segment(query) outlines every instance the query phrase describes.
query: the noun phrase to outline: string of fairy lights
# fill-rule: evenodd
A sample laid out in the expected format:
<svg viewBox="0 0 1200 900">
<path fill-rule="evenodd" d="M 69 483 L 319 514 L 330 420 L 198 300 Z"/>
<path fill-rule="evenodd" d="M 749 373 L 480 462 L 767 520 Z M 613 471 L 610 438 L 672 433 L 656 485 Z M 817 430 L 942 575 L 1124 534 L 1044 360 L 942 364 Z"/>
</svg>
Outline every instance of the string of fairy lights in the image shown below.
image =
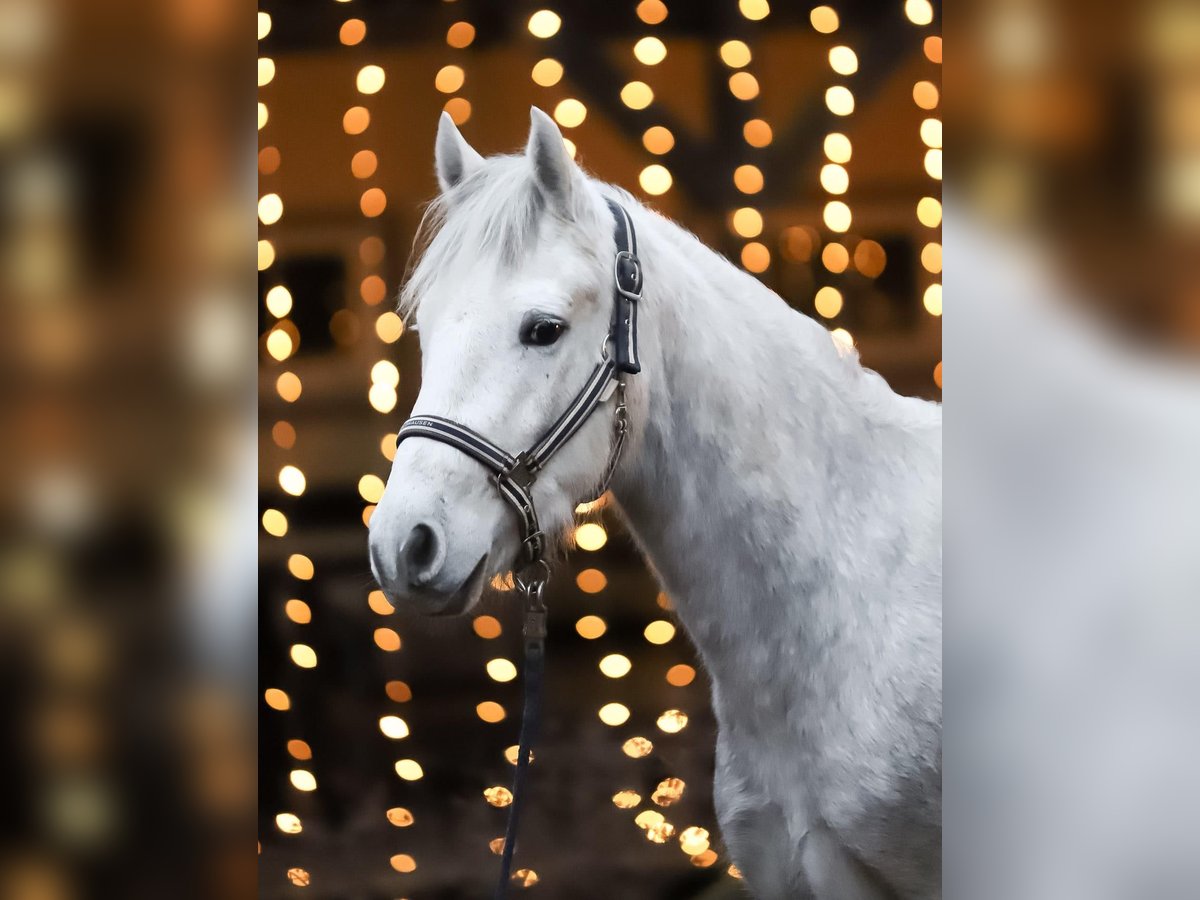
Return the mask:
<svg viewBox="0 0 1200 900">
<path fill-rule="evenodd" d="M 339 44 L 358 54 L 355 64 L 354 89 L 356 102 L 343 113 L 342 128 L 351 145 L 350 172 L 363 185 L 359 197 L 359 211 L 370 233 L 359 242 L 358 253 L 363 275 L 359 285 L 359 298 L 374 318 L 375 350 L 380 356 L 370 365 L 367 403 L 380 415 L 389 415 L 397 405 L 400 374 L 397 366 L 384 355 L 384 348 L 398 341 L 405 331 L 403 319 L 393 310 L 374 311 L 389 295 L 382 268 L 388 248 L 379 231 L 380 218 L 387 208 L 388 198 L 380 182 L 380 153 L 369 145 L 374 102 L 387 83 L 386 69 L 363 55 L 370 27 L 364 19 L 353 15 L 341 23 L 338 34 Z M 385 489 L 384 479 L 372 471 L 361 475 L 356 486 L 363 503 L 362 524 L 366 527 Z M 376 720 L 381 734 L 391 742 L 405 741 L 412 733 L 407 720 L 391 711 L 392 706 Z M 373 629 L 372 638 L 375 649 L 391 658 L 400 651 L 404 641 L 396 629 L 381 624 Z M 405 681 L 388 677 L 381 692 L 392 705 L 411 702 L 414 692 Z M 393 762 L 396 776 L 405 783 L 420 781 L 425 775 L 419 760 L 408 755 Z M 396 829 L 408 829 L 416 822 L 413 813 L 404 806 L 389 806 L 382 815 Z M 389 855 L 389 866 L 403 876 L 415 871 L 418 863 L 412 853 L 400 852 Z M 396 611 L 381 590 L 371 590 L 366 602 L 373 613 L 387 617 Z M 395 456 L 395 434 L 386 428 L 379 442 L 380 455 L 389 463 Z M 349 310 L 339 310 L 335 318 L 343 313 L 358 320 Z M 337 335 L 337 326 L 331 320 L 331 330 Z"/>
<path fill-rule="evenodd" d="M 935 317 L 942 316 L 942 247 L 940 239 L 942 208 L 940 198 L 931 193 L 918 200 L 916 214 L 919 224 L 930 231 L 930 238 L 923 245 L 919 256 L 922 268 L 932 278 L 923 291 L 922 302 L 927 313 Z M 927 115 L 920 124 L 919 135 L 924 148 L 924 171 L 933 183 L 934 193 L 940 194 L 942 174 L 942 123 L 936 112 L 940 104 L 940 92 L 935 79 L 921 79 L 914 84 L 912 96 L 914 104 Z M 926 28 L 933 23 L 934 11 L 929 0 L 905 0 L 905 15 L 911 23 L 919 28 Z M 942 58 L 942 37 L 931 33 L 925 37 L 922 45 L 924 58 L 930 66 L 940 66 Z M 933 379 L 938 388 L 942 388 L 942 363 L 940 359 L 933 370 Z"/>
<path fill-rule="evenodd" d="M 739 157 L 732 176 L 734 187 L 743 196 L 742 205 L 731 211 L 728 220 L 730 230 L 743 241 L 739 255 L 743 268 L 755 274 L 765 273 L 771 265 L 771 251 L 760 238 L 764 230 L 764 217 L 752 199 L 761 194 L 765 186 L 764 174 L 756 161 L 759 152 L 773 141 L 772 130 L 765 118 L 748 117 L 743 126 L 743 140 L 745 147 Z M 762 92 L 760 82 L 753 72 L 754 51 L 746 40 L 734 39 L 723 42 L 718 52 L 723 64 L 731 70 L 726 84 L 730 94 L 749 108 Z M 767 0 L 738 0 L 738 13 L 750 23 L 764 22 L 771 13 Z"/>
<path fill-rule="evenodd" d="M 265 292 L 264 305 L 273 322 L 261 342 L 273 365 L 283 365 L 300 345 L 300 332 L 288 317 L 294 304 L 291 293 L 281 277 Z M 275 267 L 277 252 L 269 232 L 284 216 L 284 201 L 278 192 L 261 193 L 258 203 L 260 234 L 258 246 L 258 271 L 271 272 Z M 311 746 L 299 736 L 287 739 L 290 787 L 297 792 L 296 800 L 318 789 Z M 276 79 L 277 67 L 272 56 L 258 56 L 258 119 L 260 136 L 267 128 L 271 117 L 263 92 Z M 289 463 L 281 467 L 276 475 L 280 488 L 291 497 L 300 497 L 306 489 L 306 478 L 301 468 Z M 278 147 L 259 139 L 258 170 L 264 182 L 277 173 L 283 161 Z M 273 506 L 264 510 L 260 521 L 265 532 L 275 539 L 285 539 L 291 527 L 287 514 Z M 311 557 L 295 551 L 287 557 L 286 567 L 289 575 L 298 583 L 310 582 L 316 573 Z M 275 380 L 276 393 L 287 403 L 296 403 L 302 392 L 302 381 L 291 369 L 282 371 Z M 294 596 L 284 603 L 284 615 L 303 632 L 312 621 L 312 609 L 306 601 Z M 311 670 L 317 666 L 317 654 L 309 644 L 298 641 L 289 645 L 289 661 L 299 670 Z M 294 702 L 290 693 L 282 687 L 266 687 L 262 697 L 269 708 L 282 714 L 293 710 Z M 272 440 L 284 452 L 294 449 L 297 436 L 295 427 L 285 418 L 273 423 Z M 282 810 L 275 814 L 275 825 L 284 836 L 302 833 L 303 823 L 296 811 Z M 290 866 L 285 875 L 294 886 L 307 886 L 311 880 L 310 872 L 300 866 Z M 272 18 L 266 11 L 257 12 L 257 35 L 260 45 L 272 31 Z"/>
</svg>

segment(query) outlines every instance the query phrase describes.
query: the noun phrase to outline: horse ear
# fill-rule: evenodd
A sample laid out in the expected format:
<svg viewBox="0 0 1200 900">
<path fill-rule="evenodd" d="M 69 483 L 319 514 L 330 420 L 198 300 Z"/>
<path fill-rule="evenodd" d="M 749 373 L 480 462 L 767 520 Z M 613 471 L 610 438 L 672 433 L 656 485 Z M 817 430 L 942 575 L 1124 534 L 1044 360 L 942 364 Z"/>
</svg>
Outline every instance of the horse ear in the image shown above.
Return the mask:
<svg viewBox="0 0 1200 900">
<path fill-rule="evenodd" d="M 536 184 L 548 202 L 565 216 L 572 217 L 573 205 L 577 199 L 575 190 L 579 173 L 566 148 L 559 128 L 549 116 L 536 107 L 531 107 L 531 125 L 526 154 L 531 163 Z"/>
<path fill-rule="evenodd" d="M 482 156 L 470 146 L 462 136 L 448 113 L 443 112 L 440 117 L 435 146 L 435 166 L 437 177 L 441 189 L 444 193 L 452 188 L 484 162 Z"/>
</svg>

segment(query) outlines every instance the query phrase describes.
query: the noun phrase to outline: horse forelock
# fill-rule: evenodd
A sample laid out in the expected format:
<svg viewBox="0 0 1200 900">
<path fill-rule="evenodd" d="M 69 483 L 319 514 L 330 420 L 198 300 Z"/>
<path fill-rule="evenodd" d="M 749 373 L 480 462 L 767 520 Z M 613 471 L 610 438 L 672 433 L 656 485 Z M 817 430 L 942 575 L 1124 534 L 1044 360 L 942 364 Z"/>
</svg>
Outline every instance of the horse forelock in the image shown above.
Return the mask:
<svg viewBox="0 0 1200 900">
<path fill-rule="evenodd" d="M 436 197 L 427 205 L 416 233 L 408 270 L 400 294 L 398 307 L 401 315 L 408 321 L 441 274 L 462 265 L 490 265 L 500 269 L 513 266 L 536 246 L 546 205 L 532 178 L 527 161 L 523 155 L 493 157 L 453 188 Z"/>
</svg>

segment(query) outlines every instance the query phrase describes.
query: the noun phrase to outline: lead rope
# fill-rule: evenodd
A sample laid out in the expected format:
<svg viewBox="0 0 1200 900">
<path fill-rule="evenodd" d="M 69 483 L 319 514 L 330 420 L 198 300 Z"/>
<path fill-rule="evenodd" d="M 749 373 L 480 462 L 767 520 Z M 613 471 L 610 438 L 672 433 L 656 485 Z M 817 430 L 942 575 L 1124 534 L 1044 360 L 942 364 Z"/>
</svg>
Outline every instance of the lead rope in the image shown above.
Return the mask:
<svg viewBox="0 0 1200 900">
<path fill-rule="evenodd" d="M 526 784 L 532 745 L 536 742 L 540 725 L 545 657 L 546 618 L 547 612 L 543 599 L 544 588 L 549 577 L 549 568 L 543 559 L 532 570 L 542 569 L 540 574 L 527 580 L 519 577 L 515 580 L 524 597 L 524 701 L 515 774 L 512 788 L 513 798 L 510 805 L 503 847 L 500 877 L 494 896 L 496 900 L 504 900 L 507 896 L 521 808 L 526 794 Z"/>
</svg>

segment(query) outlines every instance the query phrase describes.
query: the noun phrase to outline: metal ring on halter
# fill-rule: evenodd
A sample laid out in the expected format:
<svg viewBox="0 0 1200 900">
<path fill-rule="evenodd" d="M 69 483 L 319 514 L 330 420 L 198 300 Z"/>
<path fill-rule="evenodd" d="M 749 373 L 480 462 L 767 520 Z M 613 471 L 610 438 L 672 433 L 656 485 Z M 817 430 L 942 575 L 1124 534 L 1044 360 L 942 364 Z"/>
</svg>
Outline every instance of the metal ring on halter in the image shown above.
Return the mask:
<svg viewBox="0 0 1200 900">
<path fill-rule="evenodd" d="M 521 573 L 514 573 L 514 584 L 527 596 L 537 594 L 539 597 L 551 575 L 550 563 L 543 559 L 537 559 Z M 530 571 L 535 574 L 527 575 Z"/>
</svg>

